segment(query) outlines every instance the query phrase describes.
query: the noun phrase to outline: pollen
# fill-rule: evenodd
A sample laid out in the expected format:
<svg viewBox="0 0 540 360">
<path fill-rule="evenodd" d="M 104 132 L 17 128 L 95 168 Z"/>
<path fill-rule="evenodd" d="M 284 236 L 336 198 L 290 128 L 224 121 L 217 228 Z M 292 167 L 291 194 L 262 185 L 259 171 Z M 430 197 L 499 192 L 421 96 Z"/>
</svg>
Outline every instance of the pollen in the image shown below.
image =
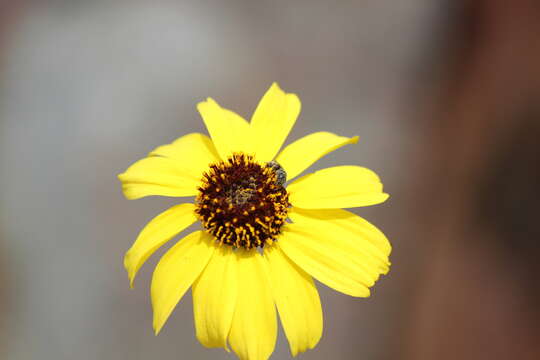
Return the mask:
<svg viewBox="0 0 540 360">
<path fill-rule="evenodd" d="M 284 186 L 283 169 L 274 161 L 264 164 L 257 163 L 252 156 L 241 153 L 235 153 L 225 161 L 210 165 L 209 169 L 203 176 L 202 185 L 198 188 L 199 192 L 196 198 L 196 212 L 201 222 L 208 232 L 214 236 L 219 243 L 248 249 L 267 246 L 272 244 L 280 233 L 282 227 L 285 222 L 290 204 L 288 200 L 288 194 Z"/>
</svg>

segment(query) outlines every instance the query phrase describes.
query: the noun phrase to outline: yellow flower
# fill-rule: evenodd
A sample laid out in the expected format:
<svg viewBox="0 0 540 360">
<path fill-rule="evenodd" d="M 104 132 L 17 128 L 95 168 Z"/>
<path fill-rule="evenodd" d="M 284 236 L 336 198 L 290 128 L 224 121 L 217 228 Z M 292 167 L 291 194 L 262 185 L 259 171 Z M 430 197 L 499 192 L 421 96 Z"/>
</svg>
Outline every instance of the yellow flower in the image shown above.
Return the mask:
<svg viewBox="0 0 540 360">
<path fill-rule="evenodd" d="M 196 336 L 204 346 L 230 348 L 242 359 L 256 360 L 268 358 L 274 350 L 277 333 L 276 306 L 293 356 L 316 346 L 322 334 L 323 322 L 320 300 L 313 278 L 338 291 L 355 297 L 369 297 L 371 287 L 380 275 L 388 272 L 391 247 L 385 236 L 367 221 L 343 209 L 382 203 L 388 198 L 377 175 L 369 169 L 356 166 L 336 166 L 305 175 L 285 185 L 323 156 L 342 146 L 358 142 L 358 137 L 347 138 L 327 132 L 313 133 L 294 142 L 277 154 L 300 113 L 301 105 L 297 95 L 283 92 L 275 82 L 262 98 L 249 123 L 232 111 L 223 108 L 210 98 L 197 106 L 211 137 L 196 133 L 186 135 L 169 144 L 158 147 L 119 175 L 125 196 L 130 200 L 152 195 L 179 197 L 195 196 L 195 202 L 175 205 L 149 222 L 126 254 L 124 262 L 132 286 L 137 271 L 158 248 L 198 220 L 204 228 L 188 235 L 171 247 L 159 262 L 153 274 L 151 289 L 155 333 L 159 332 L 174 308 L 188 289 L 192 288 Z"/>
</svg>

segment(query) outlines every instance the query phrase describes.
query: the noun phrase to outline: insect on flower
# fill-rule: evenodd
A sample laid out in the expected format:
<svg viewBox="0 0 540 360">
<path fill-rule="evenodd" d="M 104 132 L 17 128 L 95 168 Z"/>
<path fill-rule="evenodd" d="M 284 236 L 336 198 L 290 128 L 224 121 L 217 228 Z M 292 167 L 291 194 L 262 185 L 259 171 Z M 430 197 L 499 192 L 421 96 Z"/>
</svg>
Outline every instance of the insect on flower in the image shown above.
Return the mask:
<svg viewBox="0 0 540 360">
<path fill-rule="evenodd" d="M 322 334 L 323 320 L 319 296 L 313 278 L 338 291 L 356 297 L 367 297 L 379 276 L 389 271 L 391 246 L 383 233 L 364 219 L 344 209 L 379 204 L 388 198 L 378 177 L 373 171 L 359 166 L 338 166 L 325 169 L 297 178 L 302 172 L 323 156 L 345 145 L 358 142 L 358 137 L 345 137 L 326 132 L 317 132 L 298 139 L 279 152 L 300 112 L 301 105 L 297 95 L 283 92 L 275 82 L 262 98 L 249 123 L 232 111 L 223 108 L 210 98 L 197 105 L 210 136 L 194 133 L 183 136 L 171 143 L 158 147 L 119 175 L 124 194 L 129 200 L 153 195 L 176 197 L 194 196 L 194 202 L 176 205 L 149 221 L 125 256 L 124 263 L 132 286 L 138 270 L 157 249 L 198 220 L 204 228 L 186 235 L 166 252 L 154 270 L 151 286 L 154 331 L 158 334 L 187 289 L 192 288 L 196 336 L 204 346 L 230 348 L 242 359 L 254 360 L 267 359 L 274 350 L 277 333 L 277 309 L 293 356 L 316 346 Z"/>
<path fill-rule="evenodd" d="M 275 161 L 271 161 L 267 163 L 268 168 L 269 167 L 275 172 L 276 176 L 276 184 L 283 186 L 287 180 L 287 176 L 286 171 L 282 168 L 280 164 Z"/>
</svg>

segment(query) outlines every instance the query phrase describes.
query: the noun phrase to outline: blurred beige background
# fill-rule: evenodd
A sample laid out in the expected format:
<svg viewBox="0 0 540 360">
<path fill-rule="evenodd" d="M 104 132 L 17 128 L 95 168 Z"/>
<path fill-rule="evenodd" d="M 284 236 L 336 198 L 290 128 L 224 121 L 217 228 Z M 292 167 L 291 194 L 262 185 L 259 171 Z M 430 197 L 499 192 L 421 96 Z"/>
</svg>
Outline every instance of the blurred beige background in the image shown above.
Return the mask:
<svg viewBox="0 0 540 360">
<path fill-rule="evenodd" d="M 325 317 L 324 335 L 317 349 L 300 356 L 306 359 L 394 359 L 400 355 L 418 283 L 422 279 L 426 248 L 421 235 L 414 232 L 410 210 L 416 203 L 413 187 L 419 161 L 411 159 L 415 146 L 426 137 L 425 123 L 409 120 L 417 111 L 415 98 L 425 96 L 423 86 L 431 83 L 442 26 L 449 21 L 450 7 L 443 1 L 240 1 L 99 1 L 93 2 L 64 1 L 26 2 L 10 15 L 0 53 L 0 262 L 1 275 L 0 342 L 2 359 L 232 359 L 226 352 L 201 348 L 194 335 L 190 295 L 183 299 L 159 336 L 152 335 L 149 279 L 156 261 L 168 246 L 152 257 L 130 291 L 122 263 L 123 255 L 146 222 L 173 203 L 174 199 L 149 198 L 133 202 L 124 199 L 116 175 L 156 146 L 190 132 L 206 132 L 194 105 L 208 96 L 249 118 L 259 99 L 273 81 L 300 96 L 304 108 L 287 144 L 307 133 L 324 130 L 346 135 L 360 135 L 360 143 L 328 155 L 311 170 L 337 164 L 358 164 L 377 170 L 392 198 L 384 205 L 355 211 L 381 228 L 393 244 L 392 271 L 378 282 L 370 299 L 353 299 L 319 285 Z M 290 359 L 287 342 L 280 333 L 273 359 Z"/>
</svg>

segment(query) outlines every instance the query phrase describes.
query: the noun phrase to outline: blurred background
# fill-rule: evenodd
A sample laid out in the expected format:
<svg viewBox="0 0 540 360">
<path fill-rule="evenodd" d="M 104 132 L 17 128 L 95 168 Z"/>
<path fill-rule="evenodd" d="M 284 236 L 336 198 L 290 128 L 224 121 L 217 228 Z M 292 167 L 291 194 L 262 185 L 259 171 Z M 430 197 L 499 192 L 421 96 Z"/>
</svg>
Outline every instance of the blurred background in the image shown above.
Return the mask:
<svg viewBox="0 0 540 360">
<path fill-rule="evenodd" d="M 0 359 L 233 359 L 232 354 L 202 348 L 194 337 L 191 296 L 184 297 L 158 338 L 152 333 L 149 282 L 154 263 L 169 246 L 165 246 L 145 265 L 132 291 L 121 261 L 145 222 L 176 202 L 172 199 L 148 198 L 131 203 L 123 198 L 116 175 L 151 149 L 192 131 L 206 132 L 194 105 L 208 96 L 249 118 L 263 92 L 276 80 L 287 91 L 298 93 L 303 103 L 302 113 L 287 143 L 311 132 L 325 130 L 344 135 L 360 135 L 360 143 L 328 155 L 310 170 L 338 164 L 358 164 L 376 170 L 392 198 L 383 205 L 354 210 L 386 232 L 393 245 L 391 272 L 377 283 L 369 299 L 354 299 L 319 285 L 325 316 L 325 332 L 317 349 L 299 356 L 306 359 L 540 359 L 540 239 L 538 202 L 540 198 L 540 4 L 535 0 L 367 1 L 27 1 L 0 1 Z M 290 359 L 287 342 L 280 333 L 273 359 Z"/>
</svg>

